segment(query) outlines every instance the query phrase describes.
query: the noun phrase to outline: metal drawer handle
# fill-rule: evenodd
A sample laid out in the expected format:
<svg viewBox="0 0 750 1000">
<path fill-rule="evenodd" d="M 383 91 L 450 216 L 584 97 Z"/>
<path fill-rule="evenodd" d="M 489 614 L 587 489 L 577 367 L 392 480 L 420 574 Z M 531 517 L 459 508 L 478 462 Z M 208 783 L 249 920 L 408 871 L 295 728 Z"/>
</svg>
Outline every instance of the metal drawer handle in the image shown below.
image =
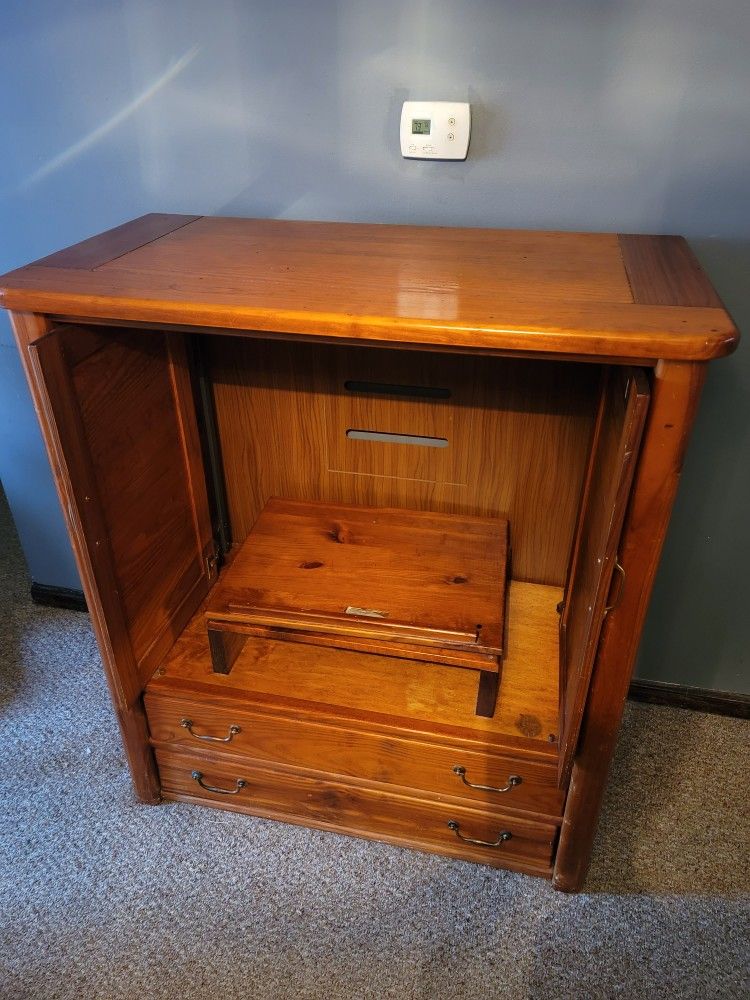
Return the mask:
<svg viewBox="0 0 750 1000">
<path fill-rule="evenodd" d="M 500 832 L 496 841 L 492 842 L 466 837 L 460 833 L 460 824 L 454 820 L 450 820 L 447 825 L 455 833 L 457 838 L 463 842 L 469 844 L 493 848 L 499 847 L 505 842 L 513 838 L 510 831 L 505 830 Z"/>
<path fill-rule="evenodd" d="M 477 790 L 501 793 L 506 793 L 522 783 L 522 778 L 515 774 L 508 776 L 508 783 L 503 787 L 490 786 L 481 784 L 475 784 L 467 780 L 465 767 L 456 764 L 453 769 L 453 773 L 460 777 L 463 783 L 468 787 Z"/>
<path fill-rule="evenodd" d="M 230 743 L 235 735 L 241 733 L 241 727 L 237 725 L 230 725 L 227 737 L 218 737 L 207 735 L 201 735 L 194 732 L 192 728 L 193 724 L 193 720 L 188 718 L 182 718 L 180 721 L 180 726 L 188 731 L 195 739 L 206 742 L 223 743 Z"/>
<path fill-rule="evenodd" d="M 247 782 L 243 779 L 237 779 L 236 784 L 236 788 L 232 789 L 226 789 L 209 785 L 203 782 L 203 773 L 194 769 L 191 773 L 191 777 L 199 784 L 201 788 L 210 792 L 228 795 L 236 795 L 240 790 L 246 786 Z"/>
<path fill-rule="evenodd" d="M 613 573 L 616 572 L 620 575 L 618 576 L 619 583 L 617 593 L 611 604 L 605 607 L 604 612 L 605 615 L 617 609 L 621 602 L 623 597 L 626 579 L 625 571 L 618 559 L 615 562 Z"/>
</svg>

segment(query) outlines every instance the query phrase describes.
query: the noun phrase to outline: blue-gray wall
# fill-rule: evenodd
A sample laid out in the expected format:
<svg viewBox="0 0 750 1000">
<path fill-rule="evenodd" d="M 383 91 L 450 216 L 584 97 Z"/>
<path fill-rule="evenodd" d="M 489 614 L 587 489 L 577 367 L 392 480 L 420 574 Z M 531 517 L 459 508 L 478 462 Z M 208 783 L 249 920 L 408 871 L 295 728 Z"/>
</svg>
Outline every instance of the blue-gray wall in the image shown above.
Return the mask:
<svg viewBox="0 0 750 1000">
<path fill-rule="evenodd" d="M 4 95 L 0 174 L 0 272 L 147 211 L 512 227 L 683 233 L 687 235 L 739 323 L 749 330 L 750 202 L 750 6 L 746 0 L 479 0 L 210 0 L 68 0 L 5 0 L 0 31 L 0 91 Z M 746 691 L 750 617 L 745 612 L 750 561 L 748 427 L 750 351 L 712 366 L 639 662 L 641 677 Z M 36 426 L 4 318 L 0 323 L 0 469 L 34 579 L 45 584 L 78 585 Z M 475 114 L 470 158 L 464 165 L 402 161 L 398 148 L 399 105 L 407 98 L 470 100 Z"/>
</svg>

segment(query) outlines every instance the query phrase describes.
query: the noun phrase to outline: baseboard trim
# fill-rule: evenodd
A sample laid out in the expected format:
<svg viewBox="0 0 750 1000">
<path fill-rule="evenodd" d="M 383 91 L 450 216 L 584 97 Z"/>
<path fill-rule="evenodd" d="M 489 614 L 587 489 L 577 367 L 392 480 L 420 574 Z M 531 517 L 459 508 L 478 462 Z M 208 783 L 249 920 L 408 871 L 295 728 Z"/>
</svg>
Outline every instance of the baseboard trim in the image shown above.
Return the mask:
<svg viewBox="0 0 750 1000">
<path fill-rule="evenodd" d="M 713 690 L 646 680 L 636 679 L 630 684 L 629 699 L 660 705 L 690 709 L 708 713 L 743 718 L 750 718 L 750 696 L 739 693 Z"/>
<path fill-rule="evenodd" d="M 38 605 L 85 612 L 88 611 L 83 591 L 62 587 L 35 583 L 31 584 L 30 593 L 33 602 Z"/>
</svg>

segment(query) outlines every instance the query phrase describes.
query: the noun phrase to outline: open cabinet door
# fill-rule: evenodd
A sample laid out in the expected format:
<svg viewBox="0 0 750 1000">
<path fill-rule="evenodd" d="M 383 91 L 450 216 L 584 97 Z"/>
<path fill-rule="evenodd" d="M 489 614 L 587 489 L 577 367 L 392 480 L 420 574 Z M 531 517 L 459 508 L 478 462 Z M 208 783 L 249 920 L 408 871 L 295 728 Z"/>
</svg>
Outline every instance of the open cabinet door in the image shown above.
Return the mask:
<svg viewBox="0 0 750 1000">
<path fill-rule="evenodd" d="M 607 601 L 610 590 L 624 586 L 622 575 L 613 583 L 612 578 L 617 562 L 617 550 L 649 400 L 649 385 L 643 369 L 609 368 L 605 375 L 594 433 L 590 459 L 574 541 L 560 624 L 560 782 L 567 783 L 578 740 L 584 707 L 603 621 L 608 611 Z"/>
<path fill-rule="evenodd" d="M 184 336 L 160 331 L 66 326 L 55 329 L 28 348 L 35 354 L 59 436 L 59 447 L 77 509 L 71 523 L 78 522 L 91 569 L 82 565 L 87 590 L 95 586 L 114 659 L 114 693 L 125 705 L 132 703 L 205 596 L 215 569 L 210 518 Z"/>
</svg>

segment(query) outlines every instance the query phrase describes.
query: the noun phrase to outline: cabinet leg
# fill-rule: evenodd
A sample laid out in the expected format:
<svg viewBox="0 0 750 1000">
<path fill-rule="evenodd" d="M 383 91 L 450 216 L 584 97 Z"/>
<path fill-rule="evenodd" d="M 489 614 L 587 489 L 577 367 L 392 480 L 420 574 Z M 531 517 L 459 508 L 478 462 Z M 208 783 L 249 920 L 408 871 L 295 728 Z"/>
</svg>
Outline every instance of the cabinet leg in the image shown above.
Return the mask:
<svg viewBox="0 0 750 1000">
<path fill-rule="evenodd" d="M 244 646 L 247 638 L 245 635 L 209 624 L 207 630 L 213 671 L 217 673 L 228 674 Z"/>
<path fill-rule="evenodd" d="M 494 714 L 499 684 L 499 672 L 491 671 L 479 671 L 479 680 L 478 693 L 475 712 L 477 716 L 491 718 Z"/>
</svg>

